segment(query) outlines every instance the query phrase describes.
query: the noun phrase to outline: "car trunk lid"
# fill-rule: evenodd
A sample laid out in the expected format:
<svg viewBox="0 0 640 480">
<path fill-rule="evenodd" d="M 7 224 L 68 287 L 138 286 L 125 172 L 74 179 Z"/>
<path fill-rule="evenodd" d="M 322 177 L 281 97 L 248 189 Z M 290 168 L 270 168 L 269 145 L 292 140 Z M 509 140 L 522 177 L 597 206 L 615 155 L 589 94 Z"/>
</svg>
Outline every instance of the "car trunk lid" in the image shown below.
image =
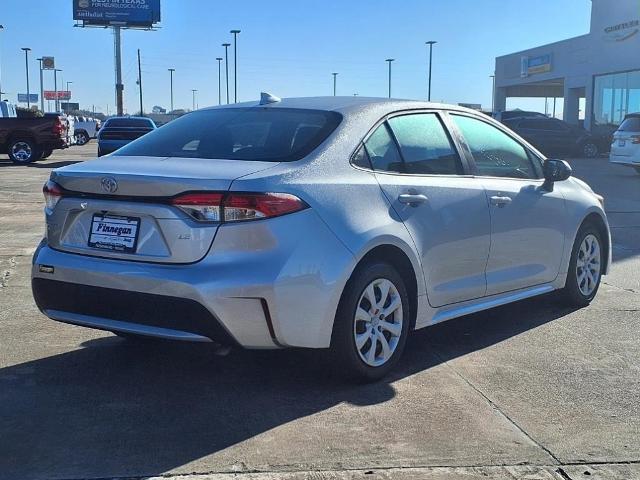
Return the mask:
<svg viewBox="0 0 640 480">
<path fill-rule="evenodd" d="M 170 202 L 171 198 L 186 192 L 227 191 L 235 179 L 275 166 L 278 163 L 245 161 L 177 158 L 133 157 L 112 156 L 74 165 L 54 171 L 50 179 L 63 189 L 62 197 L 53 209 L 47 212 L 47 237 L 51 247 L 64 251 L 86 255 L 129 260 L 168 263 L 192 263 L 202 259 L 209 249 L 218 227 L 217 223 L 198 222 Z"/>
</svg>

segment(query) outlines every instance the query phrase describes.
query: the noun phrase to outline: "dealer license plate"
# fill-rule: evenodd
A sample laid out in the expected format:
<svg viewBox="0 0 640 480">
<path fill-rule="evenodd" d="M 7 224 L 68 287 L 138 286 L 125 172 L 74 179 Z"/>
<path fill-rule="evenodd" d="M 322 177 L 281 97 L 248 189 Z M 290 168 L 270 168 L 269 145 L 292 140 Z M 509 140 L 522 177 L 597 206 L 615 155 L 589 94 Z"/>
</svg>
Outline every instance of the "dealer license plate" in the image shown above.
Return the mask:
<svg viewBox="0 0 640 480">
<path fill-rule="evenodd" d="M 114 216 L 99 214 L 94 214 L 92 220 L 91 231 L 89 236 L 88 245 L 93 248 L 128 253 L 135 253 L 140 223 L 140 218 L 134 217 L 128 217 Z"/>
</svg>

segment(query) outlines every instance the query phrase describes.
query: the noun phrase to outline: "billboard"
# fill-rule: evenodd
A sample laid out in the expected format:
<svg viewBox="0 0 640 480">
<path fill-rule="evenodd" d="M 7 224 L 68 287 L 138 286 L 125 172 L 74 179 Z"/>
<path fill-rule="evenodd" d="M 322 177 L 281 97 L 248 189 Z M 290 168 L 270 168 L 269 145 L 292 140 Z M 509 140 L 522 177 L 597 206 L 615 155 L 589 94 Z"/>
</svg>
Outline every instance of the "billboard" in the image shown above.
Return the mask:
<svg viewBox="0 0 640 480">
<path fill-rule="evenodd" d="M 70 100 L 71 98 L 71 92 L 69 91 L 46 91 L 46 89 L 43 93 L 43 96 L 45 100 L 56 100 L 56 92 L 57 94 L 57 99 L 60 100 Z"/>
<path fill-rule="evenodd" d="M 84 25 L 94 25 L 107 26 L 112 25 L 130 27 L 150 27 L 154 24 L 160 21 L 160 0 L 73 0 L 73 19 L 77 21 L 82 21 Z"/>
<path fill-rule="evenodd" d="M 55 62 L 54 57 L 48 56 L 43 56 L 42 59 L 42 69 L 45 70 L 51 70 L 55 69 Z"/>
<path fill-rule="evenodd" d="M 63 111 L 67 112 L 72 111 L 76 111 L 80 109 L 79 107 L 79 103 L 69 102 L 61 102 L 60 107 Z"/>
<path fill-rule="evenodd" d="M 39 99 L 39 95 L 37 94 L 31 94 L 27 95 L 26 93 L 19 93 L 18 92 L 17 97 L 19 103 L 32 103 L 37 104 Z"/>
</svg>

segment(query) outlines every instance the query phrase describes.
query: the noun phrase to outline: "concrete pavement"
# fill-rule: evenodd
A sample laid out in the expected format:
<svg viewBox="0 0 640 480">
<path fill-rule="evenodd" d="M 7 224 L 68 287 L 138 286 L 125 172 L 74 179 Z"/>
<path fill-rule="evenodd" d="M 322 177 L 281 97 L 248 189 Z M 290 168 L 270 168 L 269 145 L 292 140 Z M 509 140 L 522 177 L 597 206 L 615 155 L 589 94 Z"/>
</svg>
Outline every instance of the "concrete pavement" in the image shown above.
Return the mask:
<svg viewBox="0 0 640 480">
<path fill-rule="evenodd" d="M 455 320 L 421 331 L 410 339 L 405 356 L 394 376 L 376 385 L 352 386 L 333 379 L 313 351 L 237 352 L 217 357 L 206 346 L 165 343 L 131 343 L 106 333 L 59 324 L 46 319 L 34 306 L 29 287 L 30 255 L 43 232 L 41 187 L 52 167 L 83 159 L 95 151 L 95 143 L 59 152 L 32 167 L 0 165 L 0 479 L 145 477 L 184 474 L 184 480 L 271 479 L 514 479 L 640 479 L 640 175 L 600 159 L 571 161 L 575 172 L 606 197 L 614 239 L 614 266 L 591 307 L 575 311 L 559 308 L 549 295 Z"/>
</svg>

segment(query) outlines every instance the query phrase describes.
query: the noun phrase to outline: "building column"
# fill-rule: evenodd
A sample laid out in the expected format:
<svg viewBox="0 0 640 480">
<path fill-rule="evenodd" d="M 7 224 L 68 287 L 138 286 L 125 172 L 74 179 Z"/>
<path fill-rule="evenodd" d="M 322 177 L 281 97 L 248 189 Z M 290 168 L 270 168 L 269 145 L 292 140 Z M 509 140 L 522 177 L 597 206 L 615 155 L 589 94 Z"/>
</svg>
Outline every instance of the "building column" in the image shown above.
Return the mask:
<svg viewBox="0 0 640 480">
<path fill-rule="evenodd" d="M 496 87 L 495 92 L 495 97 L 494 101 L 495 105 L 495 112 L 501 112 L 506 110 L 506 103 L 507 93 L 506 95 L 507 89 L 504 87 Z"/>
<path fill-rule="evenodd" d="M 585 103 L 584 128 L 590 131 L 593 125 L 594 99 L 594 82 L 593 77 L 590 77 L 587 82 L 585 89 Z"/>
<path fill-rule="evenodd" d="M 564 92 L 564 103 L 563 120 L 570 124 L 577 125 L 579 124 L 579 103 L 581 88 L 567 88 L 565 85 Z"/>
</svg>

